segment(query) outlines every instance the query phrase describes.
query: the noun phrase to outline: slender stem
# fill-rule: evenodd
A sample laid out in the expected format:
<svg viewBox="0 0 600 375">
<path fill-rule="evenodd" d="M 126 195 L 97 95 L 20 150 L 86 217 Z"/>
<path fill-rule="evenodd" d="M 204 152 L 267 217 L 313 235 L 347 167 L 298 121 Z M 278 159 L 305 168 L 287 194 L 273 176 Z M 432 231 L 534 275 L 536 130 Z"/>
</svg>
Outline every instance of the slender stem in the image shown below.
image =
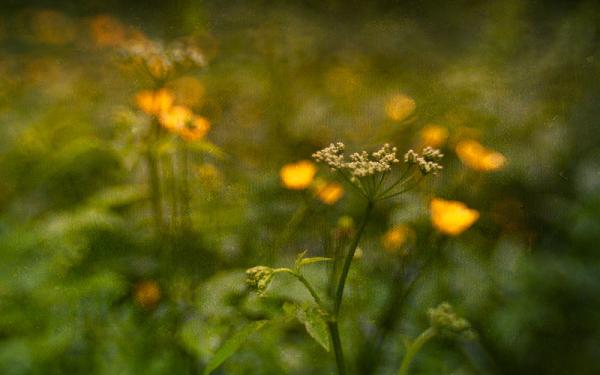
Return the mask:
<svg viewBox="0 0 600 375">
<path fill-rule="evenodd" d="M 338 325 L 337 320 L 332 320 L 327 322 L 329 332 L 331 337 L 338 373 L 338 375 L 345 375 L 346 373 L 344 357 L 340 338 Z"/>
<path fill-rule="evenodd" d="M 165 190 L 169 190 L 171 208 L 170 209 L 171 223 L 170 221 L 171 239 L 172 243 L 173 251 L 176 251 L 177 247 L 178 225 L 178 219 L 179 215 L 177 199 L 177 185 L 175 169 L 176 159 L 176 155 L 172 155 L 168 160 L 164 160 L 164 170 L 168 184 L 165 188 Z"/>
<path fill-rule="evenodd" d="M 334 317 L 337 318 L 342 301 L 343 293 L 346 281 L 352 260 L 354 256 L 355 252 L 370 216 L 373 206 L 373 202 L 369 201 L 365 210 L 363 220 L 357 233 L 351 244 L 348 252 L 345 257 L 343 266 L 337 286 L 336 291 L 334 302 L 334 306 L 333 313 Z"/>
<path fill-rule="evenodd" d="M 354 183 L 348 175 L 343 170 L 339 169 L 338 171 L 339 173 L 349 185 L 357 189 L 360 194 L 364 197 L 368 199 L 368 197 L 366 192 L 360 183 L 359 179 L 358 184 Z"/>
<path fill-rule="evenodd" d="M 375 199 L 377 200 L 383 200 L 398 196 L 399 195 L 418 186 L 421 181 L 422 181 L 424 177 L 422 174 L 415 182 L 408 187 L 406 187 L 403 189 L 397 192 L 389 194 L 385 196 L 380 196 Z"/>
<path fill-rule="evenodd" d="M 405 177 L 406 174 L 404 172 L 397 180 L 382 191 L 378 194 L 376 195 L 379 197 L 383 196 L 398 186 L 403 186 L 405 185 L 413 179 L 415 175 L 414 173 L 412 174 L 406 178 Z"/>
<path fill-rule="evenodd" d="M 162 233 L 163 225 L 163 215 L 161 197 L 160 177 L 159 172 L 158 162 L 155 151 L 155 144 L 159 137 L 160 130 L 159 125 L 156 121 L 153 121 L 148 139 L 146 154 L 146 159 L 148 170 L 153 214 L 157 231 L 158 233 Z"/>
<path fill-rule="evenodd" d="M 297 279 L 304 285 L 311 295 L 319 307 L 325 311 L 327 311 L 316 291 L 308 281 L 301 273 L 293 271 L 292 269 L 286 268 L 278 268 L 274 269 L 274 273 L 287 273 L 293 276 Z"/>
<path fill-rule="evenodd" d="M 297 229 L 310 209 L 309 205 L 306 201 L 301 205 L 299 206 L 292 216 L 288 222 L 277 240 L 276 239 L 275 245 L 267 250 L 266 261 L 270 263 L 274 260 L 275 254 L 276 251 L 280 251 L 286 243 L 287 243 L 291 236 Z"/>
<path fill-rule="evenodd" d="M 434 327 L 430 327 L 423 332 L 410 344 L 404 357 L 402 361 L 401 366 L 399 370 L 398 375 L 407 375 L 409 367 L 411 363 L 415 356 L 424 345 L 431 339 L 437 335 L 437 331 Z"/>
<path fill-rule="evenodd" d="M 190 200 L 191 199 L 189 185 L 189 150 L 188 146 L 184 140 L 181 144 L 181 161 L 180 166 L 181 170 L 180 172 L 182 181 L 180 186 L 181 192 L 181 221 L 182 229 L 186 231 L 190 229 L 191 225 L 191 221 Z"/>
<path fill-rule="evenodd" d="M 335 291 L 333 311 L 327 324 L 332 343 L 338 374 L 339 375 L 345 375 L 346 371 L 343 350 L 339 333 L 338 318 L 342 300 L 344 288 L 352 260 L 370 216 L 374 202 L 369 199 L 361 225 L 353 240 L 345 257 L 343 266 Z"/>
</svg>

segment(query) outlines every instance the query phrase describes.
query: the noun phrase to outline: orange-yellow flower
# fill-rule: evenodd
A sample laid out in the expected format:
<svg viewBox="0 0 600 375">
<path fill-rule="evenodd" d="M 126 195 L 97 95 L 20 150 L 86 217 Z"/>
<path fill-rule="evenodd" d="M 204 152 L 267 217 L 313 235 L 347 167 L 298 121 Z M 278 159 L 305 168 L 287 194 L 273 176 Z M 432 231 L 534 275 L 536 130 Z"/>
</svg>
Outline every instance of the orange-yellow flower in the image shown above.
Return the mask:
<svg viewBox="0 0 600 375">
<path fill-rule="evenodd" d="M 316 166 L 311 162 L 307 160 L 302 160 L 297 162 L 284 165 L 280 171 L 280 177 L 283 184 L 288 189 L 300 190 L 308 188 L 312 182 L 317 170 Z"/>
<path fill-rule="evenodd" d="M 136 95 L 136 104 L 140 109 L 148 114 L 159 116 L 164 113 L 168 111 L 172 106 L 174 99 L 173 94 L 168 90 L 163 88 L 156 91 L 143 90 Z"/>
<path fill-rule="evenodd" d="M 324 203 L 328 205 L 332 205 L 336 203 L 344 194 L 344 189 L 342 185 L 336 182 L 327 182 L 320 179 L 316 179 L 314 187 L 316 196 Z"/>
<path fill-rule="evenodd" d="M 144 308 L 151 308 L 155 306 L 159 301 L 161 297 L 161 291 L 159 286 L 156 281 L 152 280 L 145 280 L 147 281 L 142 281 L 136 284 L 134 290 L 134 299 L 137 304 Z"/>
<path fill-rule="evenodd" d="M 188 141 L 194 141 L 200 139 L 205 136 L 210 128 L 210 123 L 206 118 L 199 116 L 195 116 L 192 120 L 185 123 L 185 124 L 178 132 L 182 138 Z"/>
<path fill-rule="evenodd" d="M 170 131 L 177 132 L 181 131 L 187 124 L 193 120 L 193 115 L 192 111 L 188 108 L 184 106 L 177 105 L 169 108 L 165 111 L 161 113 L 159 119 L 160 124 Z"/>
<path fill-rule="evenodd" d="M 414 111 L 416 107 L 415 101 L 410 97 L 403 94 L 396 94 L 389 99 L 386 104 L 385 109 L 386 114 L 391 120 L 396 121 L 401 121 L 405 119 L 411 115 Z"/>
<path fill-rule="evenodd" d="M 454 236 L 459 235 L 471 226 L 478 219 L 480 215 L 478 211 L 467 207 L 464 203 L 457 201 L 445 200 L 437 198 L 433 198 L 430 205 L 432 225 L 442 233 Z"/>
<path fill-rule="evenodd" d="M 420 134 L 421 138 L 421 143 L 425 146 L 429 146 L 435 148 L 440 147 L 445 144 L 449 136 L 449 132 L 447 128 L 439 125 L 433 124 L 428 124 L 422 129 Z"/>
<path fill-rule="evenodd" d="M 399 225 L 391 228 L 383 235 L 382 240 L 382 245 L 385 250 L 391 253 L 395 253 L 402 248 L 402 247 L 409 239 L 413 232 L 408 226 L 404 225 Z"/>
<path fill-rule="evenodd" d="M 468 139 L 459 142 L 456 147 L 456 152 L 461 161 L 469 168 L 479 171 L 493 171 L 502 168 L 506 162 L 505 156 L 498 152 L 488 149 L 475 140 Z"/>
</svg>

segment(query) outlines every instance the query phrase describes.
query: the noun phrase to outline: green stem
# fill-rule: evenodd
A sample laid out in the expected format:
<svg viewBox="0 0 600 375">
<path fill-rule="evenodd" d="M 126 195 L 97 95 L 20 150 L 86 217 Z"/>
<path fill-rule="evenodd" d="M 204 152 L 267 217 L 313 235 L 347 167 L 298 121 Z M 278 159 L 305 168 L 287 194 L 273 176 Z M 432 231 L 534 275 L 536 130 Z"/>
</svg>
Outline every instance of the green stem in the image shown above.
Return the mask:
<svg viewBox="0 0 600 375">
<path fill-rule="evenodd" d="M 288 222 L 283 231 L 275 243 L 273 247 L 269 249 L 266 258 L 266 263 L 272 263 L 275 257 L 275 252 L 280 251 L 283 247 L 288 241 L 291 236 L 296 230 L 306 215 L 310 208 L 307 202 L 305 202 L 301 205 L 300 205 L 291 218 Z"/>
<path fill-rule="evenodd" d="M 189 150 L 187 145 L 185 142 L 181 142 L 181 161 L 180 165 L 181 184 L 180 188 L 181 190 L 181 224 L 183 230 L 188 231 L 191 227 L 191 217 L 190 202 L 191 198 L 189 184 Z"/>
<path fill-rule="evenodd" d="M 399 370 L 398 375 L 407 375 L 409 367 L 411 363 L 415 356 L 424 345 L 431 339 L 437 335 L 437 331 L 434 327 L 430 327 L 419 335 L 409 346 L 405 355 L 402 361 L 401 366 Z"/>
<path fill-rule="evenodd" d="M 345 257 L 343 266 L 337 286 L 336 291 L 334 302 L 334 306 L 333 313 L 334 317 L 337 318 L 341 305 L 342 301 L 343 293 L 346 281 L 350 267 L 352 261 L 356 250 L 370 216 L 373 206 L 373 202 L 369 201 L 365 210 L 363 220 L 357 233 L 353 241 L 350 246 L 349 250 Z"/>
<path fill-rule="evenodd" d="M 297 279 L 304 285 L 311 295 L 319 307 L 325 311 L 326 311 L 325 307 L 322 303 L 320 298 L 312 286 L 308 281 L 303 275 L 288 268 L 279 268 L 274 270 L 275 273 L 282 272 L 288 273 L 292 275 Z"/>
<path fill-rule="evenodd" d="M 332 343 L 338 372 L 338 375 L 345 375 L 346 371 L 343 350 L 339 333 L 338 318 L 342 300 L 345 283 L 347 278 L 352 260 L 370 216 L 373 206 L 373 202 L 369 199 L 362 222 L 359 229 L 352 242 L 344 260 L 344 263 L 336 289 L 332 316 L 328 323 L 328 328 Z"/>
<path fill-rule="evenodd" d="M 338 373 L 338 375 L 345 375 L 346 373 L 344 357 L 340 338 L 337 320 L 331 320 L 327 322 L 329 332 L 331 337 Z"/>
<path fill-rule="evenodd" d="M 155 121 L 153 121 L 148 139 L 146 154 L 146 160 L 148 169 L 150 189 L 153 213 L 156 229 L 159 234 L 162 234 L 163 228 L 163 215 L 161 197 L 160 179 L 158 163 L 155 150 L 155 144 L 158 140 L 160 131 L 159 124 Z"/>
</svg>

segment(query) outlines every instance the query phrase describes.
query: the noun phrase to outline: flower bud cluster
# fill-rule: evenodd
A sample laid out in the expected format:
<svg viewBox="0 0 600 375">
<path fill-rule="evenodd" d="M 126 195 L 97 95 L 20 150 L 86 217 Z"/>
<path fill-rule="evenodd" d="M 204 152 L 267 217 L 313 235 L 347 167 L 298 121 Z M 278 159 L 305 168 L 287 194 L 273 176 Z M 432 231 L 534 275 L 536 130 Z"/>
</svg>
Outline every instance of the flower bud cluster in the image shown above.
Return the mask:
<svg viewBox="0 0 600 375">
<path fill-rule="evenodd" d="M 422 157 L 417 153 L 411 149 L 404 156 L 404 161 L 410 165 L 415 165 L 419 168 L 420 172 L 424 175 L 431 174 L 435 175 L 442 169 L 443 169 L 442 165 L 438 163 L 444 156 L 440 151 L 440 150 L 429 147 L 425 147 L 421 153 Z"/>
<path fill-rule="evenodd" d="M 344 153 L 345 147 L 344 143 L 338 142 L 316 152 L 312 156 L 318 162 L 323 162 L 335 170 L 345 170 L 349 172 L 353 179 L 357 178 L 370 176 L 391 170 L 392 164 L 400 162 L 396 156 L 397 149 L 388 144 L 384 144 L 381 149 L 370 154 L 366 151 L 354 153 L 350 155 L 350 161 L 345 161 L 345 157 Z"/>
<path fill-rule="evenodd" d="M 185 40 L 179 40 L 167 45 L 144 38 L 142 39 L 133 41 L 123 46 L 122 54 L 136 63 L 146 66 L 148 72 L 155 78 L 163 78 L 167 76 L 178 68 L 189 68 L 202 67 L 206 65 L 206 58 L 199 48 L 189 41 Z"/>
<path fill-rule="evenodd" d="M 428 313 L 431 325 L 441 331 L 445 331 L 450 333 L 461 334 L 468 336 L 472 335 L 470 323 L 465 319 L 458 316 L 450 304 L 444 302 L 434 308 L 429 308 Z"/>
<path fill-rule="evenodd" d="M 250 287 L 256 290 L 259 295 L 264 294 L 264 293 L 270 284 L 273 278 L 274 273 L 274 269 L 270 267 L 264 266 L 256 266 L 245 271 L 247 276 L 246 282 Z"/>
</svg>

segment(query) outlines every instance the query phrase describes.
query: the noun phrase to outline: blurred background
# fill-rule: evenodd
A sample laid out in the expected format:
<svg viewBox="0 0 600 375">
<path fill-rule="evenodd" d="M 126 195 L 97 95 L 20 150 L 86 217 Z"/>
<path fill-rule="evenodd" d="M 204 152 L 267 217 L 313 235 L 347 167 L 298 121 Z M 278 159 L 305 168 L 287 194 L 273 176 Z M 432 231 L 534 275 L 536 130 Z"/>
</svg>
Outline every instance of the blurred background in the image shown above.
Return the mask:
<svg viewBox="0 0 600 375">
<path fill-rule="evenodd" d="M 344 141 L 350 150 L 372 150 L 389 141 L 400 151 L 431 145 L 445 152 L 444 171 L 411 192 L 378 205 L 350 274 L 341 327 L 349 368 L 356 374 L 395 374 L 405 350 L 402 342 L 427 328 L 427 309 L 447 300 L 471 323 L 478 336 L 473 342 L 436 338 L 421 351 L 411 370 L 421 374 L 600 374 L 600 181 L 600 7 L 595 1 L 410 1 L 404 2 L 318 1 L 222 1 L 122 2 L 109 0 L 71 1 L 7 1 L 0 8 L 0 374 L 200 374 L 223 341 L 245 323 L 271 317 L 274 322 L 253 336 L 215 374 L 333 374 L 334 360 L 293 321 L 278 318 L 283 302 L 308 298 L 290 279 L 275 280 L 267 298 L 258 298 L 245 286 L 245 269 L 257 265 L 288 266 L 303 249 L 313 256 L 327 255 L 331 245 L 350 233 L 362 210 L 361 198 L 324 168 L 313 174 L 310 154 L 332 142 Z M 462 202 L 480 215 L 470 228 L 448 236 L 433 225 L 428 203 L 434 197 Z M 439 249 L 432 266 L 401 299 L 393 297 L 414 279 L 410 264 L 434 245 Z M 324 291 L 326 267 L 314 266 L 306 275 Z M 165 117 L 157 108 L 174 102 L 179 108 Z M 194 120 L 189 131 L 177 127 L 179 116 Z"/>
</svg>

